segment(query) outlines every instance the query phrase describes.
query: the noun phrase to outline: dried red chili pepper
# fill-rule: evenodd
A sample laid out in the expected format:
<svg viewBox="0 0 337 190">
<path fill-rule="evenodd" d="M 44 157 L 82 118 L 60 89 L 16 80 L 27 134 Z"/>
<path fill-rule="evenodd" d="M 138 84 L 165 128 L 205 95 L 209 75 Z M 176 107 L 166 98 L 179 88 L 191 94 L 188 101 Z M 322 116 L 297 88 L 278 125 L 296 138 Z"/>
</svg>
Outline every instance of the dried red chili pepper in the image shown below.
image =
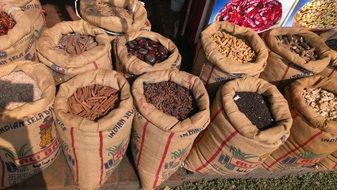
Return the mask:
<svg viewBox="0 0 337 190">
<path fill-rule="evenodd" d="M 7 35 L 8 31 L 13 28 L 16 23 L 14 19 L 12 18 L 6 13 L 2 11 L 0 13 L 0 36 L 5 35 Z"/>
<path fill-rule="evenodd" d="M 217 15 L 219 21 L 225 20 L 238 25 L 251 28 L 256 31 L 261 31 L 267 29 L 275 24 L 281 19 L 282 15 L 282 5 L 279 1 L 275 0 L 232 0 L 227 4 L 223 8 Z"/>
</svg>

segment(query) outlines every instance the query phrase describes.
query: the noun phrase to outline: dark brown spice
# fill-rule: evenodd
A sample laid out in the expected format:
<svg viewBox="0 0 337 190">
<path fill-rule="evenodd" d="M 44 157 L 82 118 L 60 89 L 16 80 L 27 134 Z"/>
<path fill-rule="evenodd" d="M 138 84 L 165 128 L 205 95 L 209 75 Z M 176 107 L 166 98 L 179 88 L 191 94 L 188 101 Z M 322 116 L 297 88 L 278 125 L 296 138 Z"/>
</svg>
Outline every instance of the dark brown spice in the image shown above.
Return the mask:
<svg viewBox="0 0 337 190">
<path fill-rule="evenodd" d="M 197 106 L 192 94 L 188 89 L 170 81 L 163 81 L 165 82 L 153 83 L 144 83 L 144 94 L 147 102 L 152 104 L 158 109 L 166 114 L 176 117 L 180 121 L 190 117 L 198 111 Z"/>
<path fill-rule="evenodd" d="M 73 55 L 79 55 L 86 51 L 90 50 L 97 46 L 98 44 L 96 41 L 94 36 L 79 34 L 75 33 L 72 33 L 68 34 L 63 34 L 62 37 L 59 42 L 58 47 L 59 48 L 66 51 L 68 54 Z"/>
<path fill-rule="evenodd" d="M 162 62 L 163 61 L 169 57 L 169 50 L 158 42 L 156 42 L 147 38 L 139 37 L 134 40 L 127 42 L 126 45 L 129 53 L 146 62 L 149 64 L 153 65 L 156 63 Z"/>
<path fill-rule="evenodd" d="M 269 102 L 267 97 L 259 94 L 258 93 L 248 92 L 237 92 L 234 97 L 235 102 L 241 112 L 245 114 L 250 121 L 260 130 L 262 131 L 271 128 L 275 125 L 275 122 L 270 111 L 270 107 Z"/>
<path fill-rule="evenodd" d="M 313 61 L 314 61 L 320 58 L 319 57 L 314 47 L 313 47 L 308 43 L 304 37 L 297 35 L 284 35 L 280 36 L 277 36 L 277 38 L 281 43 L 285 44 L 288 49 L 293 52 L 297 54 L 303 58 L 306 62 Z"/>
</svg>

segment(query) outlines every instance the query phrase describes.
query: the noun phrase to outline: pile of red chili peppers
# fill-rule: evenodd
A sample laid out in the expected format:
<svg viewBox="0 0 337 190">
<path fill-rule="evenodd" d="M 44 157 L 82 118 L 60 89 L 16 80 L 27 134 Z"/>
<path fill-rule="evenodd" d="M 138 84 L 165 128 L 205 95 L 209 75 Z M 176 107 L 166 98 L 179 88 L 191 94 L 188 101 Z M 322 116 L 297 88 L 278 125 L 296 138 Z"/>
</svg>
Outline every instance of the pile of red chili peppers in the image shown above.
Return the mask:
<svg viewBox="0 0 337 190">
<path fill-rule="evenodd" d="M 226 4 L 222 10 L 218 13 L 217 20 L 225 20 L 238 25 L 248 27 L 256 31 L 261 31 L 269 28 L 277 23 L 281 19 L 282 15 L 282 5 L 279 1 L 275 0 L 232 0 L 227 4 Z"/>
<path fill-rule="evenodd" d="M 0 36 L 5 35 L 7 35 L 8 31 L 13 28 L 16 23 L 13 18 L 12 18 L 6 13 L 2 11 L 0 13 Z"/>
</svg>

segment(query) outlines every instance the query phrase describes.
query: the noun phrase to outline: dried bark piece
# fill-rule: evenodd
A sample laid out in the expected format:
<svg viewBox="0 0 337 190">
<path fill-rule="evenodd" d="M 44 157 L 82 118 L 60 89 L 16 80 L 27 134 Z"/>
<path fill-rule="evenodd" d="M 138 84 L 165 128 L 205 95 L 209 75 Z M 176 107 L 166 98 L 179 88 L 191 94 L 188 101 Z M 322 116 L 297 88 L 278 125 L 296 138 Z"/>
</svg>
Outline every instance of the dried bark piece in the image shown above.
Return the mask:
<svg viewBox="0 0 337 190">
<path fill-rule="evenodd" d="M 63 34 L 60 40 L 59 41 L 57 48 L 64 50 L 69 54 L 72 55 L 79 55 L 86 51 L 90 50 L 97 46 L 98 46 L 98 42 L 96 42 L 94 37 L 89 35 L 85 35 L 76 33 L 71 33 L 69 34 Z"/>
</svg>

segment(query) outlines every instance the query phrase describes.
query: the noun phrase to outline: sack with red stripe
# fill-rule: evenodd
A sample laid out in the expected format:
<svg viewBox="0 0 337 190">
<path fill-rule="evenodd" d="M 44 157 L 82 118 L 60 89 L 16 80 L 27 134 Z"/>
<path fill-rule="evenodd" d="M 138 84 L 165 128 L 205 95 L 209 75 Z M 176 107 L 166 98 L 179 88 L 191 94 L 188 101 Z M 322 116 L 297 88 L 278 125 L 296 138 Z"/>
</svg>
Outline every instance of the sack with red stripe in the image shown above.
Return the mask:
<svg viewBox="0 0 337 190">
<path fill-rule="evenodd" d="M 197 50 L 192 69 L 192 73 L 200 77 L 200 78 L 205 85 L 208 92 L 211 98 L 215 97 L 215 95 L 221 84 L 226 81 L 245 76 L 251 76 L 258 77 L 260 73 L 264 70 L 268 56 L 268 51 L 263 41 L 256 32 L 248 28 L 243 27 L 224 21 L 218 21 L 207 27 L 201 34 L 201 46 Z M 226 57 L 218 51 L 218 44 L 209 37 L 219 31 L 223 31 L 238 38 L 246 40 L 246 41 L 256 53 L 255 61 L 246 63 L 242 63 L 236 60 Z"/>
<path fill-rule="evenodd" d="M 227 82 L 223 87 L 218 90 L 217 95 L 211 106 L 211 120 L 210 124 L 207 128 L 197 139 L 192 149 L 185 162 L 185 168 L 193 172 L 213 175 L 236 174 L 242 174 L 247 173 L 259 167 L 269 154 L 275 150 L 285 142 L 289 135 L 292 122 L 291 115 L 287 103 L 285 99 L 275 86 L 261 79 L 250 77 L 237 79 Z M 275 121 L 275 125 L 265 130 L 259 130 L 249 119 L 245 114 L 240 111 L 234 100 L 235 92 L 254 92 L 267 96 L 269 101 L 269 107 Z"/>
<path fill-rule="evenodd" d="M 42 34 L 45 24 L 45 19 L 44 12 L 42 9 L 42 8 L 41 4 L 39 0 L 2 0 L 1 3 L 4 4 L 9 4 L 13 7 L 18 7 L 22 9 L 27 15 L 30 20 L 32 21 L 32 25 L 36 33 L 37 32 L 39 33 L 37 34 Z M 37 38 L 39 37 L 38 35 Z"/>
<path fill-rule="evenodd" d="M 319 74 L 326 77 L 332 77 L 337 78 L 337 51 L 335 51 L 331 49 L 332 51 L 331 56 L 332 54 L 332 59 L 330 63 L 327 68 L 326 68 Z M 328 40 L 334 39 L 337 40 L 337 29 L 335 29 L 330 31 L 329 31 L 320 35 L 322 39 L 326 42 Z"/>
<path fill-rule="evenodd" d="M 293 125 L 291 129 L 291 134 L 286 143 L 277 150 L 271 154 L 271 156 L 264 162 L 263 166 L 269 170 L 302 167 L 309 167 L 314 166 L 324 158 L 337 150 L 337 121 L 329 120 L 322 116 L 306 103 L 303 94 L 305 88 L 321 88 L 329 91 L 337 95 L 337 85 L 334 79 L 325 78 L 318 76 L 313 76 L 306 78 L 300 79 L 294 82 L 285 89 L 285 96 L 289 104 L 289 105 L 293 119 Z"/>
<path fill-rule="evenodd" d="M 81 189 L 98 189 L 107 180 L 123 158 L 129 142 L 131 130 L 132 121 L 134 113 L 132 98 L 129 85 L 125 78 L 119 73 L 112 71 L 100 70 L 92 71 L 78 75 L 72 79 L 61 85 L 55 100 L 56 128 L 60 136 L 63 152 L 69 166 L 73 175 L 75 184 Z M 92 121 L 77 115 L 69 113 L 69 109 L 67 103 L 69 97 L 79 88 L 92 85 L 97 84 L 111 87 L 119 91 L 119 106 L 111 111 L 106 115 L 96 121 Z"/>
<path fill-rule="evenodd" d="M 149 31 L 138 31 L 138 32 L 123 36 L 115 39 L 116 47 L 116 70 L 126 74 L 125 76 L 132 81 L 138 76 L 142 74 L 147 72 L 164 70 L 175 69 L 179 70 L 181 63 L 181 56 L 178 49 L 172 40 L 161 35 L 157 33 Z M 157 42 L 158 42 L 166 48 L 168 49 L 169 53 L 169 57 L 163 61 L 152 65 L 144 61 L 129 53 L 127 48 L 126 43 L 135 39 L 139 37 L 147 38 Z"/>
<path fill-rule="evenodd" d="M 32 23 L 27 14 L 21 10 L 17 7 L 13 7 L 12 5 L 4 5 L 1 10 L 10 15 L 16 23 L 12 29 L 10 29 L 6 35 L 1 35 L 0 38 L 1 43 L 0 44 L 0 66 L 6 64 L 17 61 L 29 60 L 33 60 L 36 52 L 35 45 L 36 39 L 39 35 L 37 31 L 36 33 L 32 27 Z"/>
<path fill-rule="evenodd" d="M 156 189 L 173 174 L 178 170 L 188 154 L 196 137 L 209 123 L 209 98 L 206 90 L 199 78 L 193 75 L 183 72 L 175 70 L 168 70 L 166 71 L 157 71 L 147 73 L 137 78 L 132 87 L 133 96 L 135 100 L 136 112 L 133 122 L 133 127 L 131 143 L 132 150 L 135 163 L 142 185 L 144 189 Z M 198 112 L 191 116 L 181 121 L 175 117 L 166 114 L 156 108 L 151 104 L 146 101 L 143 87 L 145 83 L 158 83 L 156 82 L 171 81 L 190 90 L 192 92 L 198 107 Z"/>
<path fill-rule="evenodd" d="M 22 83 L 12 83 L 5 80 L 0 80 L 1 86 L 0 92 L 1 96 L 0 116 L 0 189 L 19 183 L 32 176 L 40 172 L 52 164 L 57 157 L 60 150 L 60 144 L 59 139 L 53 126 L 53 119 L 55 91 L 56 91 L 51 74 L 47 67 L 42 64 L 28 61 L 23 61 L 4 65 L 0 71 L 0 77 L 8 75 L 13 72 L 23 72 L 35 81 L 41 92 L 41 98 L 32 102 L 34 96 L 38 96 L 35 92 L 33 85 L 22 81 Z M 17 103 L 18 96 L 14 97 L 4 98 L 2 94 L 9 93 L 3 89 L 11 90 L 10 94 L 16 93 L 22 93 L 23 89 L 26 94 L 24 98 L 26 102 L 21 105 L 15 105 L 10 103 Z"/>
<path fill-rule="evenodd" d="M 322 39 L 318 35 L 303 28 L 278 28 L 265 32 L 264 37 L 265 41 L 270 50 L 270 52 L 265 70 L 261 73 L 260 77 L 276 85 L 280 88 L 283 89 L 284 86 L 290 82 L 296 79 L 305 77 L 313 75 L 319 73 L 325 69 L 328 65 L 330 61 L 331 57 L 330 56 L 331 52 Z M 302 37 L 315 49 L 315 53 L 318 55 L 319 59 L 315 61 L 307 61 L 299 55 L 289 50 L 288 47 L 278 40 L 277 37 L 283 35 L 298 35 Z"/>
<path fill-rule="evenodd" d="M 323 169 L 332 170 L 337 170 L 337 152 L 334 152 L 334 153 L 330 155 L 326 158 L 322 160 L 319 164 L 319 167 L 320 165 Z"/>
<path fill-rule="evenodd" d="M 136 32 L 143 28 L 147 21 L 147 12 L 145 8 L 142 3 L 137 0 L 80 0 L 80 12 L 83 19 L 92 24 L 96 26 L 107 30 L 111 32 L 122 33 L 131 33 Z M 121 17 L 119 16 L 127 13 L 116 13 L 112 11 L 111 16 L 107 13 L 103 13 L 97 10 L 97 4 L 103 4 L 106 3 L 105 7 L 117 7 L 127 9 L 131 17 Z M 147 26 L 145 29 L 149 29 Z"/>
<path fill-rule="evenodd" d="M 111 41 L 109 37 L 103 30 L 93 26 L 86 22 L 82 20 L 78 21 L 63 22 L 59 23 L 44 32 L 40 39 L 38 40 L 36 45 L 38 57 L 40 61 L 54 71 L 53 73 L 56 84 L 62 83 L 79 74 L 89 71 L 101 68 L 110 70 L 112 69 L 111 56 Z M 92 49 L 85 51 L 79 55 L 74 56 L 69 54 L 65 51 L 57 47 L 61 38 L 62 38 L 62 34 L 69 34 L 71 33 L 75 33 L 94 36 L 96 41 L 99 45 Z"/>
</svg>

